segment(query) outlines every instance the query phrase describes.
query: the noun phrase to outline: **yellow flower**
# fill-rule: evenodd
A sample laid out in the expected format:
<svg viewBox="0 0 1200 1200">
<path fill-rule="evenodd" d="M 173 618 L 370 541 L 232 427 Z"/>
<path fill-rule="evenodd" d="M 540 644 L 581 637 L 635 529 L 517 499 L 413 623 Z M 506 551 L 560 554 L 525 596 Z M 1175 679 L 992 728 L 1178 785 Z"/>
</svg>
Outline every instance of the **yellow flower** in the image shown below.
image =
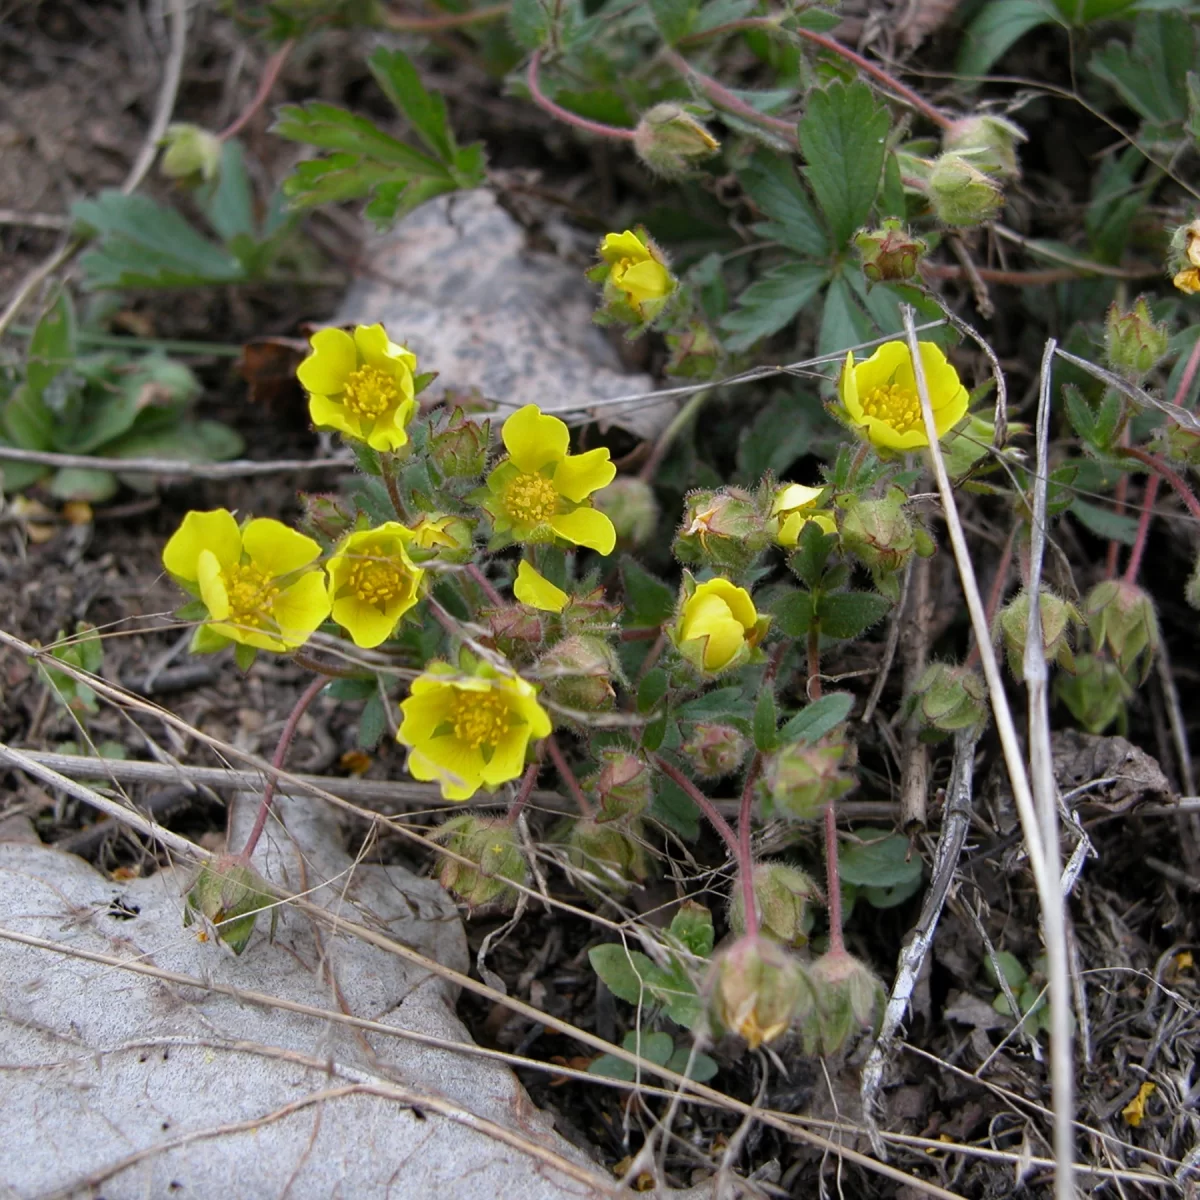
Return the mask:
<svg viewBox="0 0 1200 1200">
<path fill-rule="evenodd" d="M 387 522 L 375 528 L 349 534 L 338 546 L 327 564 L 329 598 L 333 618 L 348 631 L 356 647 L 375 648 L 390 636 L 400 618 L 417 603 L 424 572 L 413 564 L 407 552 L 407 544 L 414 539 L 412 531 L 397 522 Z"/>
<path fill-rule="evenodd" d="M 711 579 L 690 589 L 690 577 L 685 577 L 685 597 L 675 624 L 670 632 L 672 641 L 687 660 L 704 672 L 714 674 L 742 664 L 765 634 L 770 618 L 759 616 L 748 592 L 722 577 Z"/>
<path fill-rule="evenodd" d="M 397 450 L 409 441 L 406 426 L 415 411 L 414 373 L 417 363 L 415 355 L 390 341 L 382 325 L 356 326 L 353 336 L 336 327 L 319 330 L 311 338 L 312 352 L 297 368 L 297 378 L 309 394 L 310 417 L 317 427 L 334 429 L 381 452 Z"/>
<path fill-rule="evenodd" d="M 461 516 L 441 513 L 426 513 L 410 528 L 413 535 L 412 546 L 418 550 L 417 559 L 423 561 L 434 558 L 449 562 L 465 562 L 471 558 L 474 549 L 472 525 Z"/>
<path fill-rule="evenodd" d="M 839 383 L 840 398 L 857 433 L 878 448 L 897 451 L 907 451 L 928 445 L 909 349 L 905 343 L 897 340 L 882 344 L 870 358 L 856 365 L 852 353 L 848 353 Z M 919 347 L 939 438 L 956 425 L 967 412 L 968 392 L 938 346 L 922 341 Z"/>
<path fill-rule="evenodd" d="M 501 435 L 509 454 L 488 476 L 482 503 L 492 516 L 495 532 L 522 542 L 551 542 L 556 536 L 575 544 L 589 547 L 607 556 L 615 548 L 616 534 L 611 520 L 592 506 L 589 495 L 609 484 L 617 474 L 607 448 L 599 448 L 580 455 L 570 455 L 568 427 L 558 418 L 542 414 L 535 404 L 522 407 L 505 421 Z"/>
<path fill-rule="evenodd" d="M 657 315 L 675 288 L 676 282 L 653 244 L 627 229 L 622 233 L 608 233 L 598 249 L 599 256 L 610 268 L 606 282 L 608 291 L 619 293 L 633 311 L 645 320 L 650 320 Z"/>
<path fill-rule="evenodd" d="M 817 511 L 815 505 L 825 489 L 797 484 L 787 484 L 778 489 L 772 504 L 771 516 L 778 525 L 774 536 L 777 543 L 786 548 L 794 548 L 805 525 L 810 522 L 814 523 L 826 534 L 837 533 L 836 521 L 829 513 Z"/>
<path fill-rule="evenodd" d="M 543 611 L 561 613 L 569 601 L 568 594 L 549 581 L 528 562 L 523 559 L 519 565 L 516 579 L 513 585 L 513 593 L 517 600 L 526 605 Z"/>
<path fill-rule="evenodd" d="M 409 697 L 400 705 L 404 717 L 396 739 L 409 748 L 408 771 L 417 780 L 438 782 L 444 799 L 467 800 L 482 787 L 492 789 L 523 774 L 528 741 L 546 737 L 552 730 L 551 718 L 536 700 L 535 686 L 516 676 L 503 675 L 485 661 L 477 664 L 475 674 L 466 674 L 443 662 L 431 662 L 425 672 L 412 683 Z"/>
<path fill-rule="evenodd" d="M 301 646 L 329 614 L 330 606 L 321 572 L 311 566 L 322 552 L 317 542 L 272 519 L 252 519 L 241 529 L 228 509 L 189 513 L 163 550 L 163 563 L 173 578 L 205 603 L 211 620 L 205 630 L 223 639 L 270 651 L 285 652 Z"/>
<path fill-rule="evenodd" d="M 1189 266 L 1176 273 L 1173 279 L 1174 286 L 1179 290 L 1190 295 L 1200 292 L 1200 269 L 1195 266 Z"/>
</svg>

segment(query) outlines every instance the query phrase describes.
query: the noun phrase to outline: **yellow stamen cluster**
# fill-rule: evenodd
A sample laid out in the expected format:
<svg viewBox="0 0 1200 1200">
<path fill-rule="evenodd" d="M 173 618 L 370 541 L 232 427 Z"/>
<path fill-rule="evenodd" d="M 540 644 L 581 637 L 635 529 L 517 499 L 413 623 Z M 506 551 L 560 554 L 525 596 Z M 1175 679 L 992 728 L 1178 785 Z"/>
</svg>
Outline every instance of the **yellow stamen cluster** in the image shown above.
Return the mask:
<svg viewBox="0 0 1200 1200">
<path fill-rule="evenodd" d="M 366 560 L 355 563 L 351 568 L 347 584 L 348 591 L 365 603 L 382 606 L 405 597 L 408 580 L 396 565 L 388 561 L 376 560 Z"/>
<path fill-rule="evenodd" d="M 862 410 L 866 415 L 885 421 L 899 434 L 903 434 L 921 422 L 920 401 L 915 391 L 893 383 L 878 386 L 867 392 L 862 401 Z"/>
<path fill-rule="evenodd" d="M 511 720 L 510 708 L 502 696 L 474 691 L 459 691 L 454 700 L 449 717 L 455 738 L 472 749 L 493 748 L 498 745 L 510 728 Z"/>
<path fill-rule="evenodd" d="M 522 524 L 535 525 L 547 522 L 556 513 L 558 502 L 558 493 L 551 480 L 540 474 L 519 473 L 509 482 L 504 491 L 504 505 L 511 520 Z"/>
<path fill-rule="evenodd" d="M 273 578 L 252 563 L 242 563 L 225 568 L 225 579 L 229 605 L 228 623 L 239 627 L 262 628 L 270 622 L 274 602 L 280 591 Z"/>
<path fill-rule="evenodd" d="M 358 416 L 369 418 L 376 417 L 399 403 L 402 398 L 394 379 L 380 368 L 368 364 L 358 368 L 346 378 L 344 386 L 344 406 Z"/>
</svg>

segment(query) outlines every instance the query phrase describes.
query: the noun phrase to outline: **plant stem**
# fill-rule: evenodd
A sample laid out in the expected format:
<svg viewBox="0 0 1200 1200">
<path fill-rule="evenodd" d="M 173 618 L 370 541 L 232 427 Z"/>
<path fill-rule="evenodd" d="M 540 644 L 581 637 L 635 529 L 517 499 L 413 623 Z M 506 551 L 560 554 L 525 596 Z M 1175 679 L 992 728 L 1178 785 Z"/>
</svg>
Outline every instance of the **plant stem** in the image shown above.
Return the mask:
<svg viewBox="0 0 1200 1200">
<path fill-rule="evenodd" d="M 551 760 L 562 780 L 566 785 L 579 809 L 583 818 L 589 820 L 594 818 L 594 809 L 587 799 L 574 773 L 567 762 L 555 737 L 552 733 L 546 740 L 546 746 Z"/>
<path fill-rule="evenodd" d="M 617 127 L 593 121 L 568 111 L 557 104 L 544 94 L 540 87 L 539 74 L 542 51 L 537 49 L 531 57 L 527 71 L 526 80 L 533 101 L 542 109 L 559 120 L 601 137 L 615 140 L 632 141 L 635 135 L 635 130 Z"/>
<path fill-rule="evenodd" d="M 480 586 L 491 603 L 499 607 L 505 604 L 504 599 L 479 567 L 473 562 L 467 566 L 467 572 Z"/>
<path fill-rule="evenodd" d="M 293 651 L 292 659 L 297 665 L 329 678 L 357 678 L 363 676 L 363 669 L 359 667 L 342 667 L 326 663 L 310 656 L 302 650 Z"/>
<path fill-rule="evenodd" d="M 656 767 L 680 787 L 698 807 L 725 842 L 742 875 L 749 875 L 752 871 L 752 864 L 743 861 L 741 844 L 735 832 L 712 802 L 677 768 L 664 758 L 656 754 L 651 754 L 651 760 Z"/>
<path fill-rule="evenodd" d="M 510 7 L 507 2 L 461 13 L 451 13 L 435 16 L 412 16 L 389 12 L 383 13 L 383 23 L 390 30 L 400 32 L 423 33 L 433 33 L 497 20 L 507 15 Z"/>
<path fill-rule="evenodd" d="M 1132 584 L 1136 583 L 1147 540 L 1149 530 L 1154 514 L 1154 507 L 1160 483 L 1160 476 L 1152 473 L 1148 478 L 1142 501 L 1142 505 L 1136 537 L 1126 569 L 1124 577 L 1125 582 Z"/>
<path fill-rule="evenodd" d="M 820 636 L 819 627 L 815 624 L 809 628 L 807 643 L 808 678 L 806 686 L 806 694 L 810 703 L 820 698 L 822 693 L 820 674 Z"/>
<path fill-rule="evenodd" d="M 829 954 L 834 955 L 846 954 L 842 926 L 842 903 L 838 862 L 838 847 L 835 802 L 831 801 L 827 807 L 824 816 L 825 838 L 825 854 L 827 877 L 827 901 L 829 917 Z"/>
<path fill-rule="evenodd" d="M 1193 346 L 1176 390 L 1173 401 L 1177 407 L 1184 407 L 1190 390 L 1200 365 L 1200 336 L 1198 336 Z"/>
<path fill-rule="evenodd" d="M 694 82 L 714 104 L 749 121 L 783 136 L 794 143 L 796 139 L 796 126 L 795 122 L 772 117 L 755 109 L 717 81 L 699 71 L 674 49 L 664 49 L 663 57 L 677 72 Z"/>
<path fill-rule="evenodd" d="M 225 142 L 240 132 L 265 104 L 296 43 L 294 39 L 287 39 L 266 61 L 258 88 L 249 104 L 234 121 L 218 134 L 219 141 Z"/>
<path fill-rule="evenodd" d="M 514 825 L 528 800 L 536 783 L 540 767 L 540 754 L 538 760 L 528 766 L 522 780 L 518 794 L 505 819 L 507 825 Z"/>
<path fill-rule="evenodd" d="M 756 754 L 747 773 L 740 804 L 738 827 L 739 853 L 738 857 L 739 873 L 743 899 L 745 935 L 751 937 L 756 936 L 759 928 L 757 905 L 753 876 L 753 859 L 751 841 L 751 820 L 755 785 L 762 763 L 761 754 Z"/>
<path fill-rule="evenodd" d="M 1194 517 L 1200 522 L 1200 503 L 1185 481 L 1162 459 L 1148 452 L 1137 448 L 1128 447 L 1120 449 L 1120 453 L 1141 462 L 1163 478 L 1174 490 Z"/>
<path fill-rule="evenodd" d="M 327 678 L 319 674 L 308 686 L 296 702 L 284 725 L 272 761 L 272 766 L 277 770 L 282 769 L 301 718 L 312 702 L 327 684 Z M 245 845 L 238 858 L 241 863 L 248 865 L 266 824 L 276 786 L 277 776 L 272 774 L 266 781 L 255 821 Z"/>
<path fill-rule="evenodd" d="M 385 455 L 381 460 L 381 473 L 390 500 L 400 522 L 407 523 L 408 515 L 400 493 L 394 469 L 394 461 L 390 455 Z"/>
<path fill-rule="evenodd" d="M 1008 582 L 1017 534 L 1021 524 L 1018 521 L 1013 526 L 1007 539 L 996 572 L 988 598 L 985 616 L 989 629 L 993 626 L 994 619 Z M 979 644 L 977 640 L 972 642 L 971 648 L 965 663 L 968 668 L 974 665 L 980 654 Z"/>
</svg>

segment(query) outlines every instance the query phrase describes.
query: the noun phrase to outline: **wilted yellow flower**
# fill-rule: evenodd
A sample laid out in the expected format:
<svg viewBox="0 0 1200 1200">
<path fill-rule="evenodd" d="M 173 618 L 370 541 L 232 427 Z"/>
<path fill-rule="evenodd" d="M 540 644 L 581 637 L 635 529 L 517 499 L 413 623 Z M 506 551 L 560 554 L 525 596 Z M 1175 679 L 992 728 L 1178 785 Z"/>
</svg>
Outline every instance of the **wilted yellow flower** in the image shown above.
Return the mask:
<svg viewBox="0 0 1200 1200">
<path fill-rule="evenodd" d="M 387 522 L 375 528 L 350 534 L 339 544 L 327 564 L 328 591 L 333 619 L 347 630 L 356 646 L 369 649 L 378 646 L 390 636 L 400 618 L 417 603 L 424 571 L 413 565 L 406 548 L 413 539 L 412 531 L 398 522 Z"/>
<path fill-rule="evenodd" d="M 1190 266 L 1177 272 L 1173 278 L 1173 284 L 1179 290 L 1190 295 L 1200 292 L 1200 268 Z"/>
<path fill-rule="evenodd" d="M 459 670 L 447 663 L 435 661 L 411 685 L 409 697 L 400 705 L 404 717 L 396 739 L 410 748 L 407 767 L 410 774 L 418 780 L 439 782 L 444 799 L 467 800 L 482 787 L 492 789 L 523 774 L 528 743 L 550 735 L 552 722 L 537 700 L 534 686 L 517 676 L 503 675 L 487 662 L 478 662 L 473 675 Z"/>
<path fill-rule="evenodd" d="M 666 300 L 676 288 L 676 281 L 651 242 L 644 240 L 631 230 L 620 233 L 608 233 L 598 249 L 599 257 L 610 267 L 606 282 L 607 290 L 618 293 L 635 313 L 645 320 L 652 320 L 661 310 Z"/>
<path fill-rule="evenodd" d="M 825 489 L 797 484 L 785 484 L 777 490 L 771 509 L 771 516 L 778 525 L 774 536 L 777 543 L 786 548 L 794 548 L 805 525 L 810 522 L 815 523 L 824 533 L 832 534 L 837 532 L 836 522 L 830 513 L 817 511 L 816 504 Z"/>
<path fill-rule="evenodd" d="M 522 542 L 551 542 L 556 536 L 575 544 L 589 547 L 607 556 L 615 548 L 616 534 L 611 520 L 592 506 L 589 496 L 610 483 L 617 473 L 607 448 L 599 448 L 580 455 L 569 455 L 569 430 L 560 419 L 542 414 L 537 405 L 529 404 L 518 410 L 503 424 L 502 437 L 509 454 L 488 476 L 481 503 L 492 514 L 495 531 Z"/>
<path fill-rule="evenodd" d="M 334 429 L 381 452 L 397 450 L 408 442 L 407 425 L 415 409 L 414 373 L 417 365 L 415 354 L 390 341 L 382 324 L 355 327 L 353 336 L 338 328 L 321 329 L 311 337 L 312 352 L 297 368 L 297 378 L 309 394 L 310 417 L 317 427 Z"/>
<path fill-rule="evenodd" d="M 229 510 L 190 511 L 163 550 L 163 565 L 179 584 L 202 600 L 209 611 L 206 648 L 216 649 L 227 640 L 270 651 L 285 652 L 301 646 L 329 614 L 330 606 L 321 572 L 312 565 L 322 552 L 317 542 L 272 519 L 252 519 L 241 529 Z"/>
<path fill-rule="evenodd" d="M 765 634 L 770 618 L 759 616 L 748 592 L 720 576 L 695 586 L 689 595 L 690 575 L 685 580 L 685 596 L 676 621 L 670 632 L 671 639 L 684 657 L 704 673 L 715 674 L 747 661 L 750 652 Z"/>
<path fill-rule="evenodd" d="M 838 385 L 841 401 L 856 432 L 879 449 L 907 451 L 928 445 L 910 352 L 906 343 L 896 340 L 882 344 L 866 361 L 855 364 L 852 352 L 848 353 Z M 939 439 L 966 415 L 969 396 L 957 373 L 938 346 L 929 342 L 920 342 L 919 347 Z"/>
<path fill-rule="evenodd" d="M 517 600 L 526 605 L 548 612 L 561 613 L 570 599 L 568 594 L 548 580 L 529 563 L 523 559 L 519 565 L 517 575 L 513 585 L 513 593 Z"/>
</svg>

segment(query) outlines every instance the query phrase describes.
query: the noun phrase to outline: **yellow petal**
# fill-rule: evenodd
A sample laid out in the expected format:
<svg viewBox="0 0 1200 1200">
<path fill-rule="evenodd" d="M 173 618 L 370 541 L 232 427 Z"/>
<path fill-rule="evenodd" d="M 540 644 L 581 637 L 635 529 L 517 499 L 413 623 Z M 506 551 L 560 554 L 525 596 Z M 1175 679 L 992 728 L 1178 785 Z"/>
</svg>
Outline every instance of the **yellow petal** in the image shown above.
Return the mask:
<svg viewBox="0 0 1200 1200">
<path fill-rule="evenodd" d="M 392 615 L 351 595 L 332 601 L 332 618 L 346 629 L 357 647 L 371 649 L 381 644 L 390 636 L 398 620 L 398 615 Z"/>
<path fill-rule="evenodd" d="M 619 286 L 630 295 L 633 300 L 638 303 L 662 299 L 672 291 L 672 278 L 665 267 L 651 258 L 629 267 L 624 271 L 619 281 Z"/>
<path fill-rule="evenodd" d="M 728 607 L 719 596 L 711 595 L 694 599 L 689 602 L 683 628 L 683 639 L 687 641 L 707 639 L 702 662 L 707 670 L 719 670 L 728 664 L 741 649 L 745 642 L 745 630 L 730 612 Z"/>
<path fill-rule="evenodd" d="M 399 449 L 408 443 L 409 435 L 405 427 L 408 415 L 412 413 L 412 402 L 405 402 L 396 412 L 390 420 L 380 419 L 366 439 L 369 446 L 379 452 L 391 452 Z"/>
<path fill-rule="evenodd" d="M 864 414 L 859 398 L 854 358 L 852 351 L 847 353 L 838 382 L 839 398 L 846 409 L 852 421 L 856 424 L 861 424 L 864 418 Z"/>
<path fill-rule="evenodd" d="M 558 418 L 542 414 L 537 405 L 529 404 L 518 410 L 506 419 L 502 428 L 502 438 L 514 465 L 523 473 L 534 474 L 545 466 L 558 462 L 567 456 L 569 447 L 569 432 L 566 425 Z"/>
<path fill-rule="evenodd" d="M 491 789 L 507 781 L 518 778 L 524 771 L 526 747 L 529 739 L 528 726 L 521 725 L 515 727 L 506 734 L 494 749 L 490 760 L 483 765 L 481 773 L 482 782 Z"/>
<path fill-rule="evenodd" d="M 178 530 L 171 537 L 164 548 L 162 557 L 165 568 L 176 578 L 193 583 L 199 579 L 197 565 L 201 550 L 211 551 L 220 566 L 227 567 L 234 565 L 241 559 L 242 535 L 236 520 L 227 509 L 206 511 L 192 511 L 186 514 Z"/>
<path fill-rule="evenodd" d="M 695 603 L 696 599 L 717 596 L 727 607 L 732 617 L 736 620 L 747 630 L 753 628 L 758 615 L 749 593 L 721 576 L 699 584 L 689 605 Z"/>
<path fill-rule="evenodd" d="M 381 323 L 368 326 L 357 326 L 354 331 L 353 338 L 359 356 L 366 364 L 386 371 L 390 374 L 396 373 L 398 367 L 406 368 L 409 375 L 415 369 L 417 360 L 415 355 L 406 348 L 391 341 Z"/>
<path fill-rule="evenodd" d="M 782 486 L 776 494 L 771 510 L 772 516 L 810 505 L 815 503 L 824 491 L 823 487 L 811 487 L 793 483 Z"/>
<path fill-rule="evenodd" d="M 330 605 L 323 577 L 318 570 L 305 573 L 276 597 L 273 608 L 273 615 L 280 631 L 280 639 L 291 648 L 303 644 L 311 634 L 329 616 Z"/>
<path fill-rule="evenodd" d="M 200 551 L 197 561 L 197 581 L 201 597 L 214 620 L 222 620 L 229 615 L 230 608 L 227 589 L 222 573 L 222 565 L 211 550 L 205 549 Z"/>
<path fill-rule="evenodd" d="M 526 561 L 522 560 L 519 565 L 516 579 L 513 586 L 513 592 L 516 599 L 525 604 L 543 611 L 561 613 L 569 599 L 568 594 L 548 580 Z"/>
<path fill-rule="evenodd" d="M 648 249 L 638 236 L 631 231 L 627 230 L 619 234 L 611 232 L 605 236 L 599 248 L 599 255 L 605 262 L 614 263 L 626 258 L 635 261 L 649 257 Z"/>
<path fill-rule="evenodd" d="M 592 508 L 581 507 L 571 512 L 554 515 L 549 522 L 555 533 L 574 544 L 592 548 L 602 555 L 610 555 L 616 544 L 616 532 L 612 521 L 604 514 Z"/>
<path fill-rule="evenodd" d="M 315 427 L 323 429 L 333 429 L 357 440 L 363 440 L 361 425 L 357 418 L 341 404 L 325 396 L 313 393 L 309 398 L 309 409 L 310 417 Z"/>
<path fill-rule="evenodd" d="M 276 519 L 261 518 L 250 521 L 243 533 L 242 538 L 243 548 L 253 563 L 269 577 L 278 577 L 299 569 L 314 561 L 321 553 L 320 545 L 313 539 L 297 532 Z"/>
<path fill-rule="evenodd" d="M 556 467 L 553 482 L 557 491 L 573 503 L 580 503 L 594 492 L 609 485 L 616 476 L 616 466 L 611 462 L 609 449 L 601 447 L 579 455 L 569 455 L 561 460 Z"/>
<path fill-rule="evenodd" d="M 1200 268 L 1192 266 L 1179 271 L 1173 278 L 1173 284 L 1179 290 L 1187 294 L 1195 294 L 1200 291 Z"/>
<path fill-rule="evenodd" d="M 396 738 L 406 745 L 413 746 L 424 742 L 431 736 L 433 731 L 446 720 L 455 700 L 455 688 L 426 674 L 413 681 L 410 690 L 410 695 L 400 704 L 403 720 Z"/>
<path fill-rule="evenodd" d="M 357 368 L 358 364 L 354 340 L 344 331 L 337 328 L 325 328 L 314 333 L 310 340 L 312 351 L 297 369 L 297 376 L 303 387 L 311 393 L 323 395 L 336 395 L 343 390 L 346 377 Z"/>
<path fill-rule="evenodd" d="M 859 395 L 867 394 L 875 388 L 895 382 L 912 387 L 911 358 L 907 345 L 903 341 L 893 340 L 880 345 L 867 360 L 853 367 L 856 388 Z"/>
</svg>

